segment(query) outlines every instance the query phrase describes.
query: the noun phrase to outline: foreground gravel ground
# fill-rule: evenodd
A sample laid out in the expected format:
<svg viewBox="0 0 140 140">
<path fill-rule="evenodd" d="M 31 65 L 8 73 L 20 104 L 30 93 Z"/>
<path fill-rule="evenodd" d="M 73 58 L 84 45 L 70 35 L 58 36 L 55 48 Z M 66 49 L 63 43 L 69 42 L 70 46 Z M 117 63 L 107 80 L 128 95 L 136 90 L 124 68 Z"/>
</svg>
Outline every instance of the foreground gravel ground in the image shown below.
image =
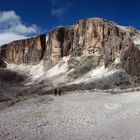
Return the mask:
<svg viewBox="0 0 140 140">
<path fill-rule="evenodd" d="M 27 99 L 17 103 L 10 107 L 0 110 L 0 140 L 112 140 L 110 139 L 119 140 L 140 140 L 140 134 L 139 132 L 140 128 L 140 92 L 135 92 L 119 94 L 99 93 L 92 92 L 86 91 L 80 91 L 76 92 L 72 92 L 61 96 L 54 97 L 53 95 L 49 96 L 44 95 L 31 97 Z"/>
</svg>

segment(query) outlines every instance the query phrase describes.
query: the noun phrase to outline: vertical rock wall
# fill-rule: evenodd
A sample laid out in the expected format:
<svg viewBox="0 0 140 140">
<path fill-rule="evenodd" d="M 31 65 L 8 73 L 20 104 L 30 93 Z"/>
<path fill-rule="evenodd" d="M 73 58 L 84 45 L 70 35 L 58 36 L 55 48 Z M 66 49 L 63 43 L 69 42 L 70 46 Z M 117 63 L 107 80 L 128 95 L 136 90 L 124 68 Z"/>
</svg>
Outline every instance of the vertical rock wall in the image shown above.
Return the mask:
<svg viewBox="0 0 140 140">
<path fill-rule="evenodd" d="M 0 56 L 1 58 L 9 63 L 21 64 L 24 63 L 36 63 L 41 61 L 39 60 L 42 60 L 44 53 L 44 52 L 46 48 L 46 37 L 45 35 L 42 35 L 28 39 L 23 40 L 15 41 L 9 44 L 4 45 L 0 47 Z"/>
</svg>

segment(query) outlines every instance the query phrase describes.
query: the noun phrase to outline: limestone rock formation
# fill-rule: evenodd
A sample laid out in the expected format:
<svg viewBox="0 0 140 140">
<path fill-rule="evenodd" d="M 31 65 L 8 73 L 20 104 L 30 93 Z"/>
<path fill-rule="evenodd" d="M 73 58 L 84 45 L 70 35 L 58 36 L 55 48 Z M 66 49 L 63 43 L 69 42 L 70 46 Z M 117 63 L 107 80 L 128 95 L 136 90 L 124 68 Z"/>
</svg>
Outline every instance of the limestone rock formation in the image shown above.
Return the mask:
<svg viewBox="0 0 140 140">
<path fill-rule="evenodd" d="M 15 41 L 9 44 L 4 45 L 0 47 L 0 58 L 1 58 L 9 63 L 21 64 L 24 63 L 33 63 L 40 62 L 40 60 L 42 60 L 44 53 L 44 52 L 46 48 L 46 37 L 45 35 L 42 35 L 28 39 L 23 40 Z"/>
<path fill-rule="evenodd" d="M 93 18 L 89 19 L 85 19 L 78 21 L 76 25 L 71 27 L 65 28 L 59 28 L 54 30 L 49 34 L 46 53 L 45 51 L 44 56 L 44 60 L 48 60 L 51 59 L 53 64 L 56 64 L 62 57 L 70 55 L 75 56 L 93 56 L 93 58 L 96 58 L 96 67 L 100 65 L 105 65 L 103 66 L 108 67 L 117 60 L 119 59 L 121 64 L 121 67 L 125 69 L 127 73 L 134 75 L 138 75 L 140 71 L 140 63 L 139 58 L 140 60 L 140 54 L 139 56 L 140 51 L 135 47 L 132 38 L 132 34 L 136 34 L 132 30 L 129 32 L 127 32 L 119 27 L 116 23 L 110 22 L 103 19 Z M 97 62 L 98 59 L 98 64 Z"/>
<path fill-rule="evenodd" d="M 140 33 L 132 27 L 127 29 L 120 26 L 113 22 L 98 18 L 91 18 L 89 19 L 84 19 L 80 20 L 73 26 L 66 27 L 62 27 L 55 29 L 49 33 L 48 38 L 47 44 L 46 45 L 45 35 L 41 35 L 30 39 L 15 41 L 7 45 L 3 45 L 0 49 L 0 57 L 9 63 L 14 63 L 18 64 L 25 63 L 34 63 L 39 62 L 43 59 L 46 63 L 46 67 L 49 68 L 53 66 L 59 62 L 64 56 L 68 56 L 85 58 L 90 56 L 91 59 L 90 64 L 92 67 L 92 60 L 94 68 L 104 65 L 105 67 L 109 67 L 115 65 L 116 61 L 119 61 L 120 67 L 125 69 L 126 72 L 132 75 L 139 75 L 140 71 L 140 50 L 136 46 L 133 41 L 135 34 L 140 37 Z M 86 61 L 81 60 L 81 63 L 86 63 Z"/>
</svg>

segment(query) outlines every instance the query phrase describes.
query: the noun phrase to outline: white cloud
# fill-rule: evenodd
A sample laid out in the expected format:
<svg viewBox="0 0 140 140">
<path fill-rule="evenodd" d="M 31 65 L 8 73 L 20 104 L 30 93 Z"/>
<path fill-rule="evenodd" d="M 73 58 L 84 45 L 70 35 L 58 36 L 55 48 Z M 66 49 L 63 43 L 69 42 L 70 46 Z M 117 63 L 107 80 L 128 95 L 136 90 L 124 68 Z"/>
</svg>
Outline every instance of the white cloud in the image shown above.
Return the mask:
<svg viewBox="0 0 140 140">
<path fill-rule="evenodd" d="M 18 24 L 17 26 L 13 26 L 5 30 L 6 31 L 14 32 L 20 34 L 27 34 L 36 33 L 37 31 L 37 26 L 36 25 L 32 25 L 29 27 L 26 26 L 22 24 Z"/>
<path fill-rule="evenodd" d="M 21 19 L 20 16 L 19 16 L 14 12 L 16 11 L 0 11 L 0 45 L 7 43 L 8 43 L 15 40 L 27 38 L 27 36 L 35 34 L 38 32 L 38 28 L 37 26 L 33 24 L 34 25 L 27 26 L 24 24 L 23 24 Z"/>
<path fill-rule="evenodd" d="M 20 22 L 20 17 L 17 15 L 16 15 L 15 11 L 5 11 L 1 12 L 0 10 L 0 23 L 11 21 L 15 22 L 16 21 Z"/>
<path fill-rule="evenodd" d="M 19 35 L 14 33 L 0 33 L 0 45 L 11 42 L 11 41 L 23 39 L 27 38 L 27 37 L 23 35 Z"/>
</svg>

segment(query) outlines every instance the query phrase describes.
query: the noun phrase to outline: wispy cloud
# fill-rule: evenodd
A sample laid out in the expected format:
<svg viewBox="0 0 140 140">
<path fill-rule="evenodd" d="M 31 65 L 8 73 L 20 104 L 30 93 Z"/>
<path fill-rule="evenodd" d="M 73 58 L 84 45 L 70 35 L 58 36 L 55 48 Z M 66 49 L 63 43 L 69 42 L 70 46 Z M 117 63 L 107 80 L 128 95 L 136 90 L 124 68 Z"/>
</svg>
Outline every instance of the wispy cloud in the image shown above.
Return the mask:
<svg viewBox="0 0 140 140">
<path fill-rule="evenodd" d="M 52 8 L 51 11 L 51 15 L 54 16 L 59 17 L 63 16 L 66 12 L 66 8 Z"/>
<path fill-rule="evenodd" d="M 65 14 L 66 14 L 68 10 L 72 5 L 72 3 L 67 2 L 63 2 L 56 0 L 50 0 L 52 8 L 51 6 L 51 15 L 57 17 L 61 17 Z"/>
<path fill-rule="evenodd" d="M 14 40 L 26 38 L 28 38 L 26 37 L 32 34 L 36 34 L 38 32 L 38 28 L 35 24 L 28 26 L 27 26 L 24 24 L 23 24 L 21 19 L 19 15 L 17 15 L 15 11 L 0 11 L 0 45 L 3 44 L 10 42 Z"/>
</svg>

